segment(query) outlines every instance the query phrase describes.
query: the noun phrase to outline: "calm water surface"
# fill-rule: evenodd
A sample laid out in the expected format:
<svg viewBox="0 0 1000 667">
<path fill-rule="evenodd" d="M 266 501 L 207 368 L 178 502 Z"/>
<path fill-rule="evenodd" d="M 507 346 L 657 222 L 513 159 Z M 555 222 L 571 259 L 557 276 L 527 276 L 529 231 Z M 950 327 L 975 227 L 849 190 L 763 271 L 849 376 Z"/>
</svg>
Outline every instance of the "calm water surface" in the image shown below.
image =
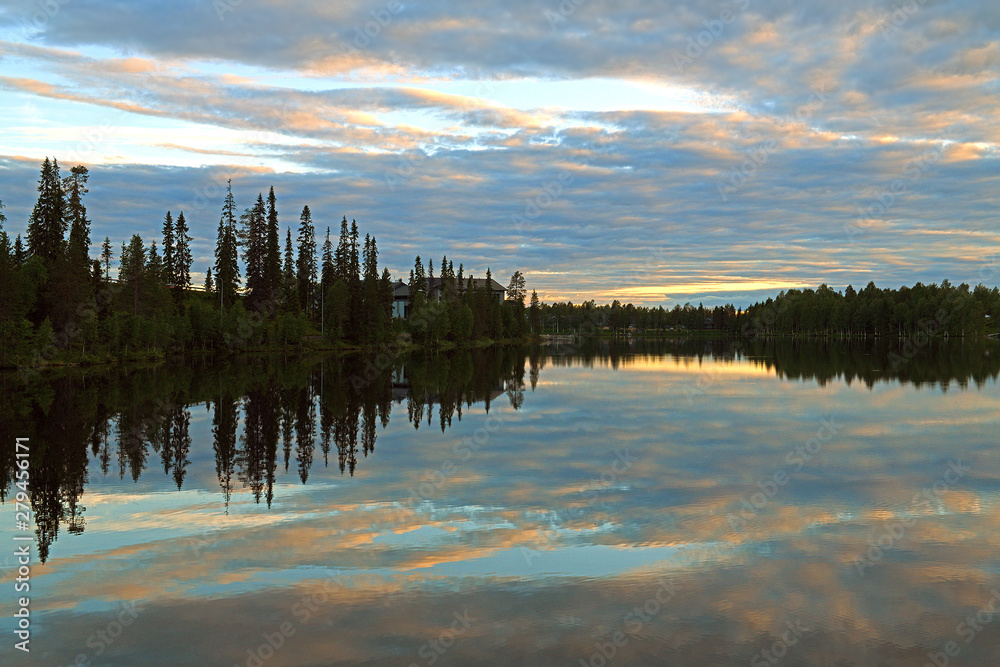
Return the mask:
<svg viewBox="0 0 1000 667">
<path fill-rule="evenodd" d="M 675 343 L 632 342 L 620 345 L 591 343 L 408 359 L 239 359 L 126 370 L 2 376 L 2 438 L 29 437 L 33 518 L 30 657 L 14 651 L 15 520 L 12 446 L 3 453 L 3 665 L 462 665 L 466 664 L 667 665 L 1000 665 L 1000 393 L 998 344 L 953 343 L 904 349 L 898 345 Z"/>
</svg>

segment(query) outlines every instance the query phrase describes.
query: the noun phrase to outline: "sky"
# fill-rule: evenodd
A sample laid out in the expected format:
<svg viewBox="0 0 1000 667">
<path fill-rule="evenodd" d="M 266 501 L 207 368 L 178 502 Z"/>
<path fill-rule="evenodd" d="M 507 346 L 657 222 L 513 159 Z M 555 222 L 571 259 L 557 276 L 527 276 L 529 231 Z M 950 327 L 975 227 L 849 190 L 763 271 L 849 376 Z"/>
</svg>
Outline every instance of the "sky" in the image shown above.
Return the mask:
<svg viewBox="0 0 1000 667">
<path fill-rule="evenodd" d="M 417 254 L 439 267 L 442 255 L 479 277 L 489 268 L 503 285 L 517 269 L 544 301 L 619 301 L 647 305 L 749 303 L 791 288 L 953 282 L 998 284 L 1000 187 L 1000 4 L 968 1 L 907 0 L 650 2 L 635 0 L 445 1 L 349 0 L 322 4 L 304 0 L 0 1 L 0 192 L 9 234 L 23 233 L 34 201 L 40 162 L 55 156 L 64 174 L 76 163 L 89 167 L 93 257 L 105 235 L 117 246 L 134 233 L 158 241 L 164 213 L 184 211 L 195 237 L 193 282 L 200 282 L 212 256 L 227 179 L 241 210 L 274 185 L 281 225 L 295 230 L 303 205 L 310 207 L 318 232 L 337 231 L 344 215 L 379 240 L 380 263 L 405 278 Z"/>
</svg>

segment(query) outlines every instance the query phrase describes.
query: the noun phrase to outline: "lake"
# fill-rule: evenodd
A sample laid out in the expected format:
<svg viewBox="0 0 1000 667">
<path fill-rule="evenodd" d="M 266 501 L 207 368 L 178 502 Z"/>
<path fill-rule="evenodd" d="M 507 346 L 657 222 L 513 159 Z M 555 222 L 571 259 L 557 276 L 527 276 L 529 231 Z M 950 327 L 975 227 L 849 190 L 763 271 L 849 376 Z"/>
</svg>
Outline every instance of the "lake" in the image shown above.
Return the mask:
<svg viewBox="0 0 1000 667">
<path fill-rule="evenodd" d="M 635 341 L 574 341 L 546 346 L 407 357 L 238 357 L 139 367 L 2 374 L 3 488 L 3 664 L 41 665 L 548 665 L 989 665 L 1000 657 L 1000 347 L 997 342 Z M 16 527 L 15 437 L 27 437 L 31 527 Z M 14 650 L 18 595 L 30 595 L 30 655 Z M 14 594 L 20 544 L 30 544 L 30 593 Z"/>
</svg>

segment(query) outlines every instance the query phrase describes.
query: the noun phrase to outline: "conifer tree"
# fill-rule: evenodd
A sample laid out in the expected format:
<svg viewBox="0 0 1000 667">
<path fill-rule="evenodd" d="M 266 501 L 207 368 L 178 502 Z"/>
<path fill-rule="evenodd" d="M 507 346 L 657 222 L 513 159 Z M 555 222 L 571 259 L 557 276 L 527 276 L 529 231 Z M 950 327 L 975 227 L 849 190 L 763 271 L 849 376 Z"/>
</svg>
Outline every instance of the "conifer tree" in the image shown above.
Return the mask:
<svg viewBox="0 0 1000 667">
<path fill-rule="evenodd" d="M 326 236 L 322 248 L 322 260 L 321 283 L 327 288 L 333 284 L 339 276 L 335 276 L 335 271 L 332 244 L 330 234 L 330 228 L 327 226 Z"/>
<path fill-rule="evenodd" d="M 295 263 L 290 228 L 286 228 L 286 238 L 284 254 L 283 277 L 282 284 L 285 303 L 298 305 L 298 301 L 296 293 Z"/>
<path fill-rule="evenodd" d="M 174 227 L 174 270 L 173 283 L 176 287 L 177 298 L 182 298 L 185 290 L 191 286 L 190 273 L 193 259 L 190 247 L 191 238 L 183 211 L 181 211 L 176 219 Z"/>
<path fill-rule="evenodd" d="M 138 315 L 140 291 L 146 267 L 146 253 L 143 239 L 136 233 L 131 239 L 128 245 L 122 242 L 121 258 L 119 272 L 119 282 L 131 292 L 133 297 L 133 315 Z"/>
<path fill-rule="evenodd" d="M 264 266 L 264 283 L 269 299 L 276 299 L 281 290 L 282 284 L 282 271 L 279 224 L 276 206 L 276 198 L 273 187 L 271 185 L 267 201 L 266 248 Z"/>
<path fill-rule="evenodd" d="M 215 285 L 220 294 L 221 307 L 225 308 L 227 302 L 231 307 L 235 302 L 236 291 L 240 283 L 240 275 L 238 261 L 238 238 L 235 213 L 236 207 L 232 193 L 231 180 L 227 182 L 227 192 L 217 232 L 217 241 L 215 255 Z"/>
<path fill-rule="evenodd" d="M 350 233 L 345 215 L 342 220 L 338 244 L 333 256 L 334 273 L 336 278 L 344 280 L 346 284 L 349 279 L 350 271 Z"/>
<path fill-rule="evenodd" d="M 264 271 L 267 247 L 266 226 L 266 210 L 263 197 L 260 193 L 253 209 L 247 209 L 241 218 L 240 242 L 243 248 L 242 256 L 246 267 L 246 286 L 250 290 L 249 301 L 255 306 L 260 304 L 267 299 Z"/>
<path fill-rule="evenodd" d="M 62 255 L 64 238 L 66 230 L 65 200 L 57 162 L 46 157 L 42 165 L 38 186 L 39 197 L 30 216 L 27 229 L 27 247 L 29 255 L 37 255 L 49 264 L 53 263 Z"/>
<path fill-rule="evenodd" d="M 175 251 L 175 230 L 174 223 L 171 212 L 168 210 L 163 223 L 162 232 L 163 254 L 162 265 L 163 263 L 163 277 L 165 282 L 169 285 L 174 283 L 176 274 Z"/>
<path fill-rule="evenodd" d="M 303 209 L 301 214 L 297 240 L 298 250 L 296 265 L 296 276 L 300 308 L 308 314 L 312 314 L 312 305 L 315 285 L 317 276 L 316 257 L 316 246 L 315 233 L 308 204 Z"/>
<path fill-rule="evenodd" d="M 71 174 L 64 179 L 62 183 L 66 198 L 66 214 L 69 225 L 69 250 L 72 260 L 79 266 L 89 265 L 90 225 L 85 207 L 82 201 L 83 197 L 88 191 L 86 185 L 89 174 L 86 167 L 79 165 L 71 168 Z"/>
<path fill-rule="evenodd" d="M 100 260 L 104 264 L 105 270 L 105 281 L 110 283 L 110 264 L 113 258 L 113 249 L 109 237 L 106 237 L 102 245 L 102 252 L 100 256 Z"/>
</svg>

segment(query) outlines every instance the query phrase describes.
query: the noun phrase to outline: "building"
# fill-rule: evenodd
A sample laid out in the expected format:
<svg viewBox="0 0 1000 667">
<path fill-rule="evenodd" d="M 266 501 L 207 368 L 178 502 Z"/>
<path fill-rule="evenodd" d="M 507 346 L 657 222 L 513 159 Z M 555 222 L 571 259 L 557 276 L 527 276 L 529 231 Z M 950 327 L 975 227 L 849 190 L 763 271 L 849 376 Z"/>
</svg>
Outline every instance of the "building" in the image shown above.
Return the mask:
<svg viewBox="0 0 1000 667">
<path fill-rule="evenodd" d="M 394 300 L 393 307 L 393 318 L 408 317 L 410 308 L 409 287 L 407 283 L 401 280 L 397 280 L 393 287 Z M 473 278 L 472 281 L 476 289 L 488 288 L 495 299 L 500 302 L 504 301 L 506 289 L 495 280 L 491 279 L 487 285 L 487 279 Z M 430 278 L 426 280 L 429 284 L 427 298 L 436 300 L 441 298 L 441 278 Z M 468 284 L 468 278 L 455 285 L 460 294 L 466 291 Z"/>
</svg>

